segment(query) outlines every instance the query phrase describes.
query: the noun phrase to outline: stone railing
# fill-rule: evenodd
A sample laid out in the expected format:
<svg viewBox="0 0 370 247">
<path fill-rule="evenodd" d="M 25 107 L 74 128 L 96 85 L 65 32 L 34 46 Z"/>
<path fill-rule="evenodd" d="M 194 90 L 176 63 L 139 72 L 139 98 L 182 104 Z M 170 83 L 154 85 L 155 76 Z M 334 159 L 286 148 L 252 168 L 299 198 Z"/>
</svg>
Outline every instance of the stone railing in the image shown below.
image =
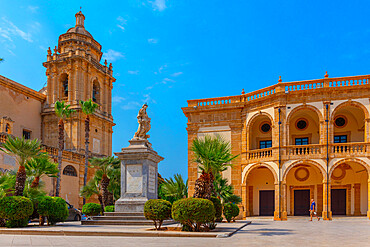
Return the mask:
<svg viewBox="0 0 370 247">
<path fill-rule="evenodd" d="M 271 148 L 267 148 L 265 149 L 260 149 L 250 150 L 247 154 L 247 159 L 250 160 L 259 160 L 263 159 L 264 160 L 269 159 L 273 157 L 273 149 Z"/>
<path fill-rule="evenodd" d="M 219 105 L 224 105 L 236 103 L 247 102 L 253 101 L 273 95 L 279 92 L 283 92 L 287 94 L 305 90 L 314 90 L 322 88 L 343 87 L 352 87 L 368 85 L 369 83 L 370 75 L 364 75 L 362 76 L 343 77 L 335 78 L 328 78 L 313 80 L 294 82 L 281 82 L 277 84 L 255 91 L 245 94 L 234 96 L 212 98 L 204 99 L 188 100 L 188 107 L 209 107 Z"/>
<path fill-rule="evenodd" d="M 287 153 L 287 155 L 292 156 L 312 155 L 320 155 L 322 152 L 322 146 L 324 145 L 316 144 L 312 144 L 310 145 L 300 145 L 288 146 L 286 147 Z"/>
<path fill-rule="evenodd" d="M 347 155 L 365 155 L 367 152 L 367 143 L 340 143 L 336 144 L 332 144 L 331 147 L 331 153 L 333 153 L 335 157 L 341 156 L 342 154 Z"/>
</svg>

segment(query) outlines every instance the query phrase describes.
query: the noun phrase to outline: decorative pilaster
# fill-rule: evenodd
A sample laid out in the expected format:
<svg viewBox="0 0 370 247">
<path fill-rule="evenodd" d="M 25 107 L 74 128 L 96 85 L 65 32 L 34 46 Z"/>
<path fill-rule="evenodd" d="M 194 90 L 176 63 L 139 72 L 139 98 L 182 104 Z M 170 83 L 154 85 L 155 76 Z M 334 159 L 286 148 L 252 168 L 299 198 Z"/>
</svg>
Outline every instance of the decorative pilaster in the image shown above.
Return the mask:
<svg viewBox="0 0 370 247">
<path fill-rule="evenodd" d="M 332 220 L 331 203 L 331 195 L 330 190 L 331 192 L 331 187 L 330 182 L 328 185 L 326 181 L 327 180 L 323 180 L 323 209 L 322 216 L 324 220 Z"/>
</svg>

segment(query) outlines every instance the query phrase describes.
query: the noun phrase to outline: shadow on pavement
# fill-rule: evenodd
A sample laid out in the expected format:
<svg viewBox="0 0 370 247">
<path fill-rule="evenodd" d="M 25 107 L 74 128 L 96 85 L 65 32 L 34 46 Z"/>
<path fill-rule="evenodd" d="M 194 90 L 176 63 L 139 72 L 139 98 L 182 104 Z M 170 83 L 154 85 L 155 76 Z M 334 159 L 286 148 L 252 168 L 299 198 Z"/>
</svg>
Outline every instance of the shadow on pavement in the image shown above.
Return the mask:
<svg viewBox="0 0 370 247">
<path fill-rule="evenodd" d="M 238 235 L 241 234 L 245 233 L 250 234 L 257 234 L 263 236 L 269 236 L 282 235 L 286 235 L 293 234 L 294 231 L 293 230 L 281 229 L 254 229 L 252 230 L 244 229 L 240 231 L 239 230 Z"/>
</svg>

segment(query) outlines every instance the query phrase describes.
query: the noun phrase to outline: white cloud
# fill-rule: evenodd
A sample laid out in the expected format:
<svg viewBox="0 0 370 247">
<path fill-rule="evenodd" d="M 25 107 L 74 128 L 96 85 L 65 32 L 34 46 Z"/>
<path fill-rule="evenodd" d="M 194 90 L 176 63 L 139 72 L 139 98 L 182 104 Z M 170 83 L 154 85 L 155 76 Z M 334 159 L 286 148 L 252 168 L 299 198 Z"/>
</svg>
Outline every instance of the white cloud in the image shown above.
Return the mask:
<svg viewBox="0 0 370 247">
<path fill-rule="evenodd" d="M 150 4 L 151 2 L 153 10 L 163 11 L 164 10 L 167 8 L 166 3 L 166 1 L 164 0 L 156 0 L 152 1 L 149 1 Z"/>
<path fill-rule="evenodd" d="M 183 72 L 177 72 L 175 73 L 174 73 L 170 76 L 176 77 L 183 74 Z"/>
<path fill-rule="evenodd" d="M 102 58 L 107 60 L 108 61 L 112 62 L 125 57 L 124 56 L 121 52 L 120 52 L 110 49 L 108 50 L 104 53 Z"/>
<path fill-rule="evenodd" d="M 136 109 L 142 105 L 138 102 L 135 101 L 131 101 L 126 104 L 120 107 L 124 110 L 129 110 Z"/>
<path fill-rule="evenodd" d="M 131 71 L 129 69 L 128 74 L 137 75 L 139 74 L 139 70 Z"/>
<path fill-rule="evenodd" d="M 163 84 L 167 84 L 169 82 L 175 82 L 175 81 L 169 78 L 164 78 L 161 83 Z"/>
<path fill-rule="evenodd" d="M 32 38 L 30 33 L 27 33 L 22 30 L 15 25 L 15 24 L 3 17 L 2 19 L 6 25 L 3 25 L 2 29 L 0 26 L 0 35 L 10 41 L 12 41 L 11 37 L 14 36 L 18 36 L 25 40 L 29 42 L 33 42 Z"/>
<path fill-rule="evenodd" d="M 28 6 L 28 8 L 27 6 L 28 10 L 32 12 L 32 13 L 36 13 L 39 8 L 39 6 Z"/>
<path fill-rule="evenodd" d="M 150 38 L 149 40 L 148 38 L 148 43 L 153 44 L 154 44 L 158 43 L 158 39 Z"/>
<path fill-rule="evenodd" d="M 117 24 L 118 29 L 119 28 L 123 31 L 125 31 L 125 25 L 127 24 L 127 20 L 120 16 L 119 17 L 118 15 L 117 20 L 119 23 L 120 24 Z"/>
<path fill-rule="evenodd" d="M 118 96 L 113 96 L 112 98 L 112 102 L 116 103 L 120 103 L 124 101 L 126 99 L 124 97 Z"/>
</svg>

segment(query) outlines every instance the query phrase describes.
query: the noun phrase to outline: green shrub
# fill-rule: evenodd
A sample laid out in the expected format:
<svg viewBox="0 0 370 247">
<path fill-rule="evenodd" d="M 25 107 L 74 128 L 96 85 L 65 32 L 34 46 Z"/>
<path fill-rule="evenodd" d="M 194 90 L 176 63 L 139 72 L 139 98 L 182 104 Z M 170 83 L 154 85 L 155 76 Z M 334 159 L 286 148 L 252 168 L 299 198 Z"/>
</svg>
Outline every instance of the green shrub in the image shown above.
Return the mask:
<svg viewBox="0 0 370 247">
<path fill-rule="evenodd" d="M 213 203 L 215 210 L 215 216 L 214 221 L 208 224 L 209 229 L 215 229 L 217 224 L 214 222 L 219 221 L 220 218 L 222 218 L 222 205 L 220 199 L 219 199 L 216 197 L 211 197 L 210 201 Z M 222 223 L 222 220 L 221 221 Z"/>
<path fill-rule="evenodd" d="M 115 212 L 115 206 L 113 205 L 108 205 L 110 206 L 106 206 L 104 209 L 105 212 Z"/>
<path fill-rule="evenodd" d="M 88 216 L 96 216 L 100 214 L 102 210 L 101 207 L 101 205 L 96 203 L 88 203 L 84 205 L 82 209 L 82 213 Z"/>
<path fill-rule="evenodd" d="M 6 227 L 23 227 L 27 226 L 30 215 L 33 213 L 33 204 L 31 200 L 25 197 L 17 196 L 11 196 L 7 197 L 3 197 L 0 201 L 0 218 L 6 219 Z"/>
<path fill-rule="evenodd" d="M 230 203 L 226 203 L 224 206 L 224 210 L 223 210 L 225 217 L 227 221 L 227 222 L 231 222 L 231 220 L 234 220 L 235 222 L 234 218 L 239 215 L 239 207 L 235 204 Z"/>
<path fill-rule="evenodd" d="M 149 220 L 153 220 L 156 230 L 160 229 L 163 222 L 163 220 L 168 219 L 171 217 L 171 206 L 172 206 L 170 202 L 162 199 L 151 199 L 146 202 L 144 208 L 144 216 Z"/>
<path fill-rule="evenodd" d="M 215 217 L 215 208 L 213 204 L 210 200 L 198 198 L 188 198 L 186 199 L 182 199 L 175 202 L 172 207 L 172 218 L 177 221 L 184 225 L 191 227 L 192 231 L 201 231 L 201 226 L 205 224 L 213 221 Z"/>
<path fill-rule="evenodd" d="M 48 217 L 47 218 L 49 224 L 54 225 L 58 222 L 63 222 L 68 218 L 69 212 L 67 204 L 64 199 L 63 199 L 59 197 L 53 197 L 45 196 L 39 200 L 38 207 L 37 212 L 38 210 L 39 215 Z"/>
</svg>

